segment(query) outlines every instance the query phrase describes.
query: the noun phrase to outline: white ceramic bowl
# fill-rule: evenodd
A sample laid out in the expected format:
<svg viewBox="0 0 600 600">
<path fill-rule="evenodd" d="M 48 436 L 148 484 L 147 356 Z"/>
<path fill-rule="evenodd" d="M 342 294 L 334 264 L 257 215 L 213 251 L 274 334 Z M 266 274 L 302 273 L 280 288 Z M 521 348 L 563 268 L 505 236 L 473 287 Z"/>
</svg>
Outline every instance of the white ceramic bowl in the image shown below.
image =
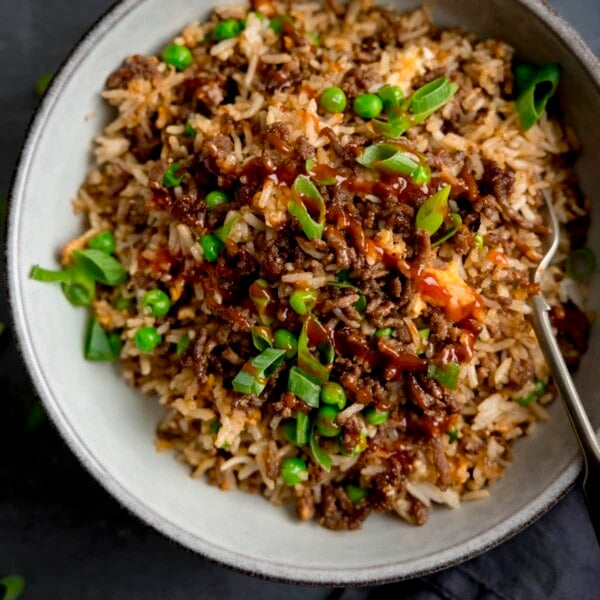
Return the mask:
<svg viewBox="0 0 600 600">
<path fill-rule="evenodd" d="M 301 524 L 284 509 L 275 508 L 259 496 L 242 493 L 224 493 L 202 481 L 192 480 L 171 454 L 157 454 L 153 446 L 155 426 L 161 412 L 156 402 L 130 390 L 111 366 L 87 363 L 82 356 L 82 337 L 86 312 L 69 305 L 55 286 L 42 285 L 27 278 L 33 263 L 48 265 L 60 247 L 81 231 L 82 222 L 72 214 L 70 202 L 89 168 L 91 143 L 108 116 L 98 96 L 106 78 L 128 54 L 157 52 L 186 22 L 203 17 L 213 3 L 196 0 L 124 0 L 99 21 L 76 48 L 53 83 L 33 123 L 23 151 L 12 192 L 9 239 L 9 284 L 16 328 L 24 357 L 36 388 L 56 426 L 85 467 L 125 506 L 169 537 L 214 560 L 250 573 L 301 582 L 346 585 L 393 580 L 433 571 L 475 555 L 517 532 L 559 500 L 576 478 L 579 468 L 575 445 L 560 406 L 556 403 L 551 421 L 517 444 L 515 459 L 500 482 L 493 486 L 491 500 L 465 504 L 458 510 L 436 509 L 424 527 L 412 527 L 390 517 L 371 516 L 360 532 L 334 533 L 313 524 Z M 585 145 L 579 169 L 583 189 L 591 196 L 597 189 L 600 119 L 600 69 L 596 60 L 574 32 L 547 7 L 536 0 L 488 0 L 482 12 L 480 0 L 431 1 L 436 21 L 460 26 L 483 35 L 498 35 L 517 47 L 523 58 L 536 62 L 560 62 L 565 72 L 560 95 L 567 119 Z M 594 327 L 591 346 L 576 380 L 595 423 L 600 422 L 600 390 L 593 369 L 600 351 L 600 327 Z M 600 256 L 600 220 L 595 212 L 592 243 Z M 600 308 L 599 281 L 592 282 L 595 308 Z M 400 8 L 414 7 L 415 1 L 397 1 Z"/>
</svg>

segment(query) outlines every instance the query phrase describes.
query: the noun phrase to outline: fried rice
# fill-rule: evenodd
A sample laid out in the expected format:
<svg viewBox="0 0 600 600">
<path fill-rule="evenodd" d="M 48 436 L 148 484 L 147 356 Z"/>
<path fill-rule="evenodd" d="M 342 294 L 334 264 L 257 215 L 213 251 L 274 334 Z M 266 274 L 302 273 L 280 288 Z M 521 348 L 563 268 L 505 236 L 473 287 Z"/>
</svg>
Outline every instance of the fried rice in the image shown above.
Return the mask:
<svg viewBox="0 0 600 600">
<path fill-rule="evenodd" d="M 117 257 L 128 273 L 126 284 L 100 288 L 92 309 L 101 327 L 122 337 L 120 357 L 124 379 L 165 406 L 155 446 L 173 451 L 195 476 L 223 489 L 259 492 L 274 503 L 294 502 L 299 516 L 333 529 L 358 529 L 370 512 L 393 513 L 411 523 L 424 524 L 432 502 L 457 507 L 461 500 L 482 499 L 510 461 L 513 442 L 549 416 L 544 407 L 554 395 L 547 368 L 530 325 L 528 297 L 539 290 L 530 280 L 530 270 L 539 262 L 547 229 L 538 211 L 548 190 L 564 227 L 558 258 L 545 274 L 540 288 L 549 301 L 559 341 L 570 366 L 575 366 L 586 347 L 589 324 L 584 312 L 586 288 L 564 275 L 564 262 L 573 240 L 585 235 L 589 208 L 578 190 L 572 168 L 577 142 L 557 119 L 546 114 L 527 133 L 522 130 L 515 107 L 513 49 L 504 42 L 436 26 L 426 7 L 406 14 L 374 6 L 372 1 L 285 3 L 257 0 L 248 5 L 218 7 L 206 22 L 189 24 L 173 42 L 191 49 L 193 62 L 179 71 L 156 56 L 130 56 L 108 78 L 103 97 L 116 113 L 95 144 L 96 163 L 73 203 L 85 217 L 89 230 L 64 248 L 63 262 L 101 230 L 114 232 Z M 355 97 L 390 83 L 406 96 L 442 76 L 459 87 L 447 104 L 393 141 L 377 133 L 372 122 L 351 110 Z M 367 147 L 390 142 L 425 163 L 432 173 L 429 181 L 418 186 L 408 175 L 382 174 L 357 163 Z M 249 366 L 280 328 L 305 341 L 302 355 L 280 357 L 247 394 L 233 383 L 240 371 L 259 379 Z M 340 384 L 346 399 L 334 411 L 329 433 L 319 427 L 320 409 L 289 389 L 292 369 L 318 388 L 327 380 Z M 435 243 L 433 234 L 415 224 L 425 199 L 450 185 L 449 211 L 460 218 L 447 240 Z M 325 201 L 321 236 L 307 236 L 302 219 L 289 210 L 300 177 Z M 165 290 L 172 304 L 167 315 L 155 318 L 141 300 L 153 289 Z M 323 91 L 337 85 L 349 101 L 344 112 L 326 112 L 319 101 Z M 142 352 L 134 339 L 141 327 L 154 327 L 161 341 L 151 352 Z M 244 22 L 240 35 L 215 41 L 214 29 L 227 18 Z M 304 465 L 296 479 L 285 481 L 280 467 L 294 456 Z M 201 238 L 221 231 L 216 257 L 208 255 Z M 303 315 L 291 305 L 298 290 L 315 305 Z M 224 191 L 227 201 L 209 208 L 205 197 L 213 190 Z M 309 428 L 310 441 L 295 439 L 301 420 Z M 308 372 L 318 362 L 322 379 Z M 164 185 L 169 168 L 176 185 Z"/>
</svg>

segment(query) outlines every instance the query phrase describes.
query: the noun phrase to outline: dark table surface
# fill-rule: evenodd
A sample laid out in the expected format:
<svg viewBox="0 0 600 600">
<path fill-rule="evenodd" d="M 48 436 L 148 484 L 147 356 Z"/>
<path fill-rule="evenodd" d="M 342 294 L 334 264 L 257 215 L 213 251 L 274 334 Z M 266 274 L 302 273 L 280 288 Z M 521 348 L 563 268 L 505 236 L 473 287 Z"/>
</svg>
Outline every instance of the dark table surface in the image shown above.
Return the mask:
<svg viewBox="0 0 600 600">
<path fill-rule="evenodd" d="M 589 522 L 579 486 L 527 530 L 493 550 L 459 566 L 422 579 L 374 588 L 338 590 L 302 587 L 259 580 L 212 564 L 171 542 L 132 516 L 99 486 L 75 459 L 49 422 L 28 433 L 26 422 L 37 399 L 8 330 L 0 338 L 0 571 L 0 575 L 17 572 L 27 578 L 26 599 L 118 599 L 249 598 L 358 599 L 376 597 L 465 600 L 478 599 L 565 599 L 590 600 L 600 598 L 600 551 Z M 33 85 L 40 75 L 55 71 L 68 51 L 98 16 L 112 4 L 112 0 L 7 0 L 0 3 L 0 193 L 7 196 L 11 175 L 28 122 L 37 103 Z M 600 55 L 600 0 L 552 0 L 552 4 L 577 28 L 596 53 Z M 5 287 L 0 297 L 0 322 L 9 320 Z"/>
</svg>

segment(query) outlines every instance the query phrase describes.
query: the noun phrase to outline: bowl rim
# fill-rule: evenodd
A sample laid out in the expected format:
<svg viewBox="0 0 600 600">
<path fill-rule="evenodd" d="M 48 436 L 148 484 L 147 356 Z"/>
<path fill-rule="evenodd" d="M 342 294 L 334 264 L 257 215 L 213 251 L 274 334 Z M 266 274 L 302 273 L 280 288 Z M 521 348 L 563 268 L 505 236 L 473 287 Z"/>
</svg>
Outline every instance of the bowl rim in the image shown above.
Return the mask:
<svg viewBox="0 0 600 600">
<path fill-rule="evenodd" d="M 146 0 L 117 0 L 88 29 L 66 57 L 34 113 L 26 131 L 26 137 L 17 160 L 9 194 L 9 213 L 6 249 L 7 280 L 13 328 L 18 347 L 36 391 L 56 428 L 78 460 L 95 479 L 126 509 L 170 539 L 211 561 L 242 573 L 286 583 L 328 586 L 377 585 L 425 575 L 450 567 L 481 554 L 515 535 L 556 505 L 569 491 L 575 482 L 581 467 L 581 460 L 577 455 L 562 473 L 543 490 L 536 499 L 522 508 L 509 519 L 496 524 L 484 532 L 462 543 L 429 556 L 400 564 L 383 564 L 357 572 L 351 569 L 320 569 L 288 566 L 228 550 L 188 532 L 153 510 L 114 479 L 109 469 L 92 454 L 52 394 L 46 377 L 37 358 L 24 313 L 18 267 L 18 232 L 33 150 L 48 118 L 59 99 L 63 88 L 77 69 L 78 63 L 89 54 L 115 23 L 143 4 Z M 513 0 L 549 29 L 578 61 L 600 94 L 600 61 L 579 35 L 546 0 Z"/>
</svg>

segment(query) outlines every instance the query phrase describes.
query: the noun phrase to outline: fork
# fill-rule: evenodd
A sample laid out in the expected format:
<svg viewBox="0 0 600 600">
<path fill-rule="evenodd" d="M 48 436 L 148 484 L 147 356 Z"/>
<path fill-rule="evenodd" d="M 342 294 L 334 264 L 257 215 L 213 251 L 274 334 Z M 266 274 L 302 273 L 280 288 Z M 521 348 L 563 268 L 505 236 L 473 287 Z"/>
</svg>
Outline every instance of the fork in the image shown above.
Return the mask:
<svg viewBox="0 0 600 600">
<path fill-rule="evenodd" d="M 565 409 L 580 448 L 583 459 L 583 491 L 591 521 L 598 541 L 600 542 L 600 445 L 565 362 L 553 332 L 549 316 L 550 306 L 542 294 L 538 293 L 532 296 L 530 300 L 532 311 L 532 323 L 537 339 L 563 403 Z M 534 272 L 533 278 L 534 284 L 539 284 L 546 269 L 554 258 L 559 245 L 559 224 L 549 191 L 545 190 L 543 195 L 550 222 L 551 230 L 548 239 L 548 246 L 542 259 Z"/>
</svg>

